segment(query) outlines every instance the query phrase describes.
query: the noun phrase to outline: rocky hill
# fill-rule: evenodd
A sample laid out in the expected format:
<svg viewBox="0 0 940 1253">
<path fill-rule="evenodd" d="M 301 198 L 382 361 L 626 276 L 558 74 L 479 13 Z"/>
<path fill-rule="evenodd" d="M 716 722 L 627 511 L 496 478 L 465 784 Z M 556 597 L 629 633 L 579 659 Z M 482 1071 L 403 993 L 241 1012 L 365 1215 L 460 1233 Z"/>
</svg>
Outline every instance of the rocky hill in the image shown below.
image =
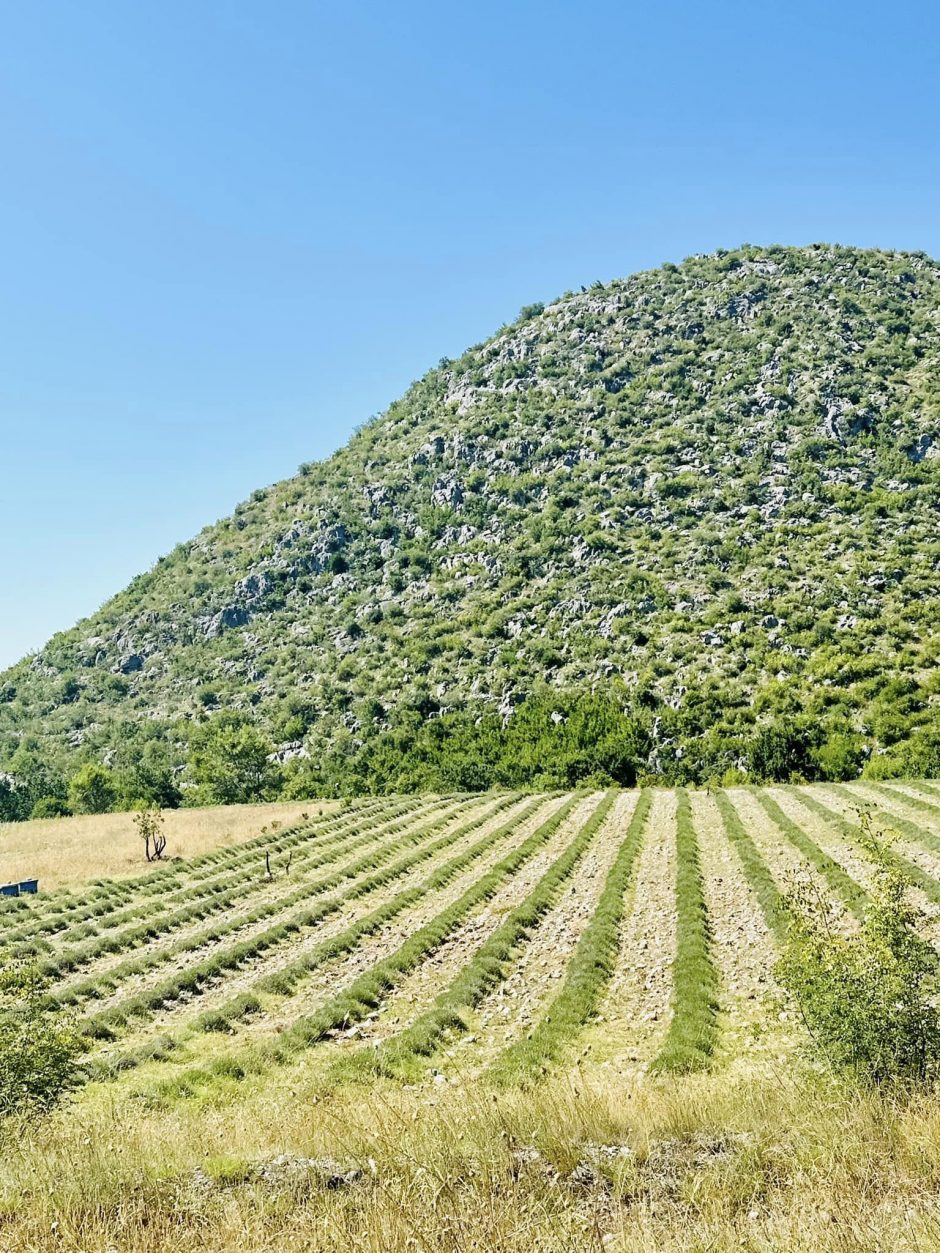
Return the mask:
<svg viewBox="0 0 940 1253">
<path fill-rule="evenodd" d="M 444 360 L 332 457 L 264 490 L 162 560 L 94 614 L 0 677 L 0 764 L 30 735 L 63 767 L 128 751 L 152 738 L 181 743 L 186 725 L 224 707 L 248 710 L 288 758 L 390 742 L 397 727 L 462 713 L 472 723 L 488 712 L 508 727 L 529 697 L 558 726 L 582 692 L 608 695 L 642 723 L 644 768 L 669 779 L 740 767 L 761 726 L 813 725 L 817 753 L 845 756 L 843 775 L 932 741 L 937 691 L 940 458 L 940 265 L 921 255 L 818 247 L 743 247 L 589 288 L 522 311 L 516 322 L 454 361 Z"/>
</svg>

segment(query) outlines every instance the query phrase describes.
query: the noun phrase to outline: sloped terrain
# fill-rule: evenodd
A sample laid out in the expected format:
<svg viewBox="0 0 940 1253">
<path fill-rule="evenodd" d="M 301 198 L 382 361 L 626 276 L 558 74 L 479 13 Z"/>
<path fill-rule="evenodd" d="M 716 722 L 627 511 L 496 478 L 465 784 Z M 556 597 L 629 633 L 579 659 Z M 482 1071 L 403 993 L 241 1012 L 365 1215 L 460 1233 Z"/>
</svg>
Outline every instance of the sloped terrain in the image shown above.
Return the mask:
<svg viewBox="0 0 940 1253">
<path fill-rule="evenodd" d="M 431 371 L 334 457 L 264 491 L 178 549 L 93 615 L 0 678 L 0 762 L 31 734 L 59 764 L 137 752 L 145 738 L 179 739 L 178 720 L 203 717 L 219 707 L 248 709 L 288 754 L 309 751 L 311 775 L 325 781 L 365 742 L 376 779 L 394 777 L 398 729 L 453 710 L 506 722 L 532 692 L 545 695 L 539 717 L 566 717 L 571 693 L 603 691 L 632 712 L 631 770 L 681 782 L 740 766 L 757 725 L 802 713 L 815 729 L 821 777 L 850 777 L 868 762 L 935 739 L 938 452 L 940 448 L 940 268 L 926 256 L 820 246 L 805 248 L 741 248 L 586 289 L 529 309 L 491 339 Z"/>
</svg>

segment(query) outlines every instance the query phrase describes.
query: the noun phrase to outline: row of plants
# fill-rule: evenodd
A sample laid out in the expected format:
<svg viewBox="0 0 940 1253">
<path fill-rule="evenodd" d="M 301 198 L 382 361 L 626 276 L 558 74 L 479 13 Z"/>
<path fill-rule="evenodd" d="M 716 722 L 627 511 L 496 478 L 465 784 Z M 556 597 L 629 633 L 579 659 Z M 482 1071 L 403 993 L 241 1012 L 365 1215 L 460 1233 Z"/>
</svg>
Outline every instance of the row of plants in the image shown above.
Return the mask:
<svg viewBox="0 0 940 1253">
<path fill-rule="evenodd" d="M 898 873 L 909 883 L 916 885 L 930 901 L 940 904 L 940 882 L 915 862 L 893 847 L 885 850 L 885 856 L 890 858 Z M 859 825 L 821 801 L 816 794 L 801 788 L 798 792 L 801 803 L 808 809 L 837 829 L 843 835 L 857 843 L 859 838 Z M 908 824 L 908 834 L 913 833 L 912 839 L 928 848 L 938 839 L 935 835 L 913 824 Z M 889 827 L 898 826 L 895 814 L 877 810 L 872 816 L 878 821 L 882 821 Z M 857 797 L 849 795 L 850 804 L 857 805 Z"/>
<path fill-rule="evenodd" d="M 262 1070 L 271 1064 L 285 1063 L 339 1029 L 361 1021 L 379 1007 L 386 994 L 424 960 L 441 947 L 474 910 L 486 904 L 498 890 L 546 845 L 584 797 L 578 793 L 562 803 L 519 844 L 470 885 L 454 902 L 444 908 L 429 922 L 418 928 L 394 951 L 330 997 L 311 1014 L 300 1017 L 272 1043 L 243 1051 L 239 1057 L 228 1056 L 216 1059 L 205 1068 L 194 1067 L 159 1086 L 160 1093 L 167 1096 L 184 1095 L 219 1077 L 237 1079 Z"/>
<path fill-rule="evenodd" d="M 579 940 L 568 963 L 562 987 L 531 1032 L 505 1049 L 489 1072 L 490 1078 L 504 1086 L 519 1084 L 540 1073 L 563 1053 L 582 1027 L 595 1015 L 614 971 L 622 927 L 628 907 L 628 898 L 648 819 L 653 796 L 645 789 L 639 795 L 616 858 L 608 873 L 592 918 Z"/>
<path fill-rule="evenodd" d="M 816 842 L 787 814 L 767 791 L 760 789 L 752 789 L 752 794 L 778 830 L 815 868 L 823 877 L 832 891 L 856 917 L 862 918 L 870 899 L 868 892 L 852 878 L 838 862 L 822 850 Z"/>
<path fill-rule="evenodd" d="M 718 975 L 711 956 L 711 931 L 704 891 L 697 839 L 692 820 L 691 804 L 686 789 L 677 791 L 676 831 L 676 950 L 673 962 L 671 1016 L 666 1037 L 654 1064 L 659 1071 L 685 1073 L 707 1068 L 717 1043 L 718 1033 Z"/>
<path fill-rule="evenodd" d="M 510 911 L 491 935 L 477 949 L 451 982 L 411 1024 L 376 1048 L 364 1048 L 349 1064 L 363 1073 L 402 1076 L 412 1072 L 421 1059 L 431 1058 L 447 1037 L 467 1030 L 467 1016 L 489 991 L 505 979 L 510 970 L 510 959 L 556 903 L 563 888 L 589 849 L 596 835 L 607 819 L 615 801 L 615 793 L 609 792 L 597 806 L 569 845 L 548 868 L 524 900 Z"/>
<path fill-rule="evenodd" d="M 374 847 L 371 835 L 359 842 L 369 848 L 365 855 L 332 870 L 277 899 L 260 904 L 244 914 L 222 920 L 210 928 L 124 962 L 75 983 L 59 988 L 51 995 L 61 1004 L 78 1004 L 90 999 L 101 999 L 105 991 L 119 991 L 126 980 L 160 968 L 185 954 L 191 957 L 204 948 L 214 948 L 210 956 L 193 963 L 154 986 L 128 998 L 120 998 L 108 1008 L 83 1020 L 85 1034 L 111 1036 L 114 1024 L 124 1025 L 130 1018 L 143 1016 L 186 993 L 196 992 L 222 972 L 278 945 L 321 920 L 323 908 L 332 913 L 334 902 L 287 912 L 299 903 L 317 897 L 383 863 L 403 847 L 428 839 L 453 821 L 460 811 L 450 807 L 418 828 L 404 820 L 391 833 L 394 841 Z M 259 923 L 270 924 L 225 948 L 219 942 Z M 269 920 L 285 914 L 272 924 Z"/>
<path fill-rule="evenodd" d="M 80 890 L 65 888 L 45 892 L 38 898 L 4 898 L 11 911 L 0 910 L 0 923 L 6 923 L 0 932 L 3 943 L 21 942 L 31 937 L 57 933 L 72 925 L 103 917 L 131 901 L 169 895 L 178 890 L 186 890 L 271 846 L 271 831 L 263 830 L 258 836 L 237 844 L 218 848 L 183 861 L 175 859 L 155 864 L 144 874 L 118 879 L 92 879 Z M 321 813 L 316 818 L 299 822 L 278 832 L 280 841 L 302 836 L 314 842 L 327 837 L 337 817 Z M 406 811 L 407 803 L 399 798 L 369 798 L 357 804 L 345 803 L 342 818 L 357 814 L 364 819 L 391 806 Z"/>
<path fill-rule="evenodd" d="M 545 798 L 530 802 L 505 822 L 447 860 L 422 881 L 399 892 L 331 937 L 272 973 L 255 980 L 247 990 L 200 1014 L 176 1037 L 164 1035 L 137 1048 L 106 1059 L 92 1059 L 97 1074 L 132 1068 L 146 1061 L 162 1060 L 175 1051 L 186 1034 L 201 1032 L 231 1032 L 239 1021 L 259 1011 L 263 1006 L 260 996 L 289 996 L 304 978 L 327 962 L 353 950 L 358 944 L 415 905 L 424 902 L 516 832 L 545 805 Z M 417 866 L 459 843 L 509 806 L 519 806 L 518 798 L 510 797 L 501 801 L 493 811 L 481 816 L 413 853 L 386 870 L 358 884 L 343 897 L 342 903 L 361 897 L 381 886 L 394 882 Z"/>
<path fill-rule="evenodd" d="M 290 881 L 293 887 L 292 899 L 301 899 L 309 875 L 319 873 L 350 852 L 390 834 L 395 834 L 421 814 L 412 813 L 374 826 L 357 820 L 348 830 L 341 823 L 333 829 L 330 839 L 309 847 L 302 831 L 276 850 L 277 858 L 269 876 L 265 857 L 224 874 L 221 878 L 181 892 L 167 909 L 156 909 L 145 902 L 137 902 L 130 910 L 106 917 L 86 941 L 72 947 L 57 947 L 53 955 L 37 963 L 42 976 L 61 978 L 78 970 L 100 957 L 144 946 L 185 926 L 201 922 L 225 911 L 231 911 L 228 922 L 233 922 L 256 898 L 276 893 L 274 871 L 286 877 L 284 850 L 289 850 L 291 861 Z M 273 904 L 285 904 L 287 899 L 282 897 Z M 18 956 L 26 956 L 24 949 L 15 950 Z M 300 847 L 295 858 L 295 844 Z"/>
<path fill-rule="evenodd" d="M 778 943 L 782 942 L 787 928 L 787 913 L 785 897 L 780 891 L 772 873 L 726 792 L 720 791 L 715 794 L 715 802 L 721 817 L 725 834 L 736 852 L 746 879 L 759 905 L 765 921 Z"/>
</svg>

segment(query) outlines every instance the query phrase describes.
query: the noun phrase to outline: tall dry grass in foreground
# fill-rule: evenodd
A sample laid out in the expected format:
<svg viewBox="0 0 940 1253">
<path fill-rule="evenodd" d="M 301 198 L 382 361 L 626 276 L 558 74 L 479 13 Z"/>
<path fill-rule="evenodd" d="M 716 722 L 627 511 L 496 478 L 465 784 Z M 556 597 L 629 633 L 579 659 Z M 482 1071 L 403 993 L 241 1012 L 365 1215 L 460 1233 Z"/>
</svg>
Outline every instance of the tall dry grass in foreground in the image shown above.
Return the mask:
<svg viewBox="0 0 940 1253">
<path fill-rule="evenodd" d="M 159 1253 L 189 1250 L 360 1250 L 377 1253 L 414 1251 L 653 1250 L 889 1250 L 902 1252 L 940 1248 L 940 1100 L 924 1095 L 907 1102 L 849 1090 L 819 1078 L 774 1076 L 658 1078 L 601 1088 L 576 1079 L 524 1095 L 483 1088 L 374 1086 L 328 1094 L 308 1086 L 294 1073 L 236 1103 L 145 1110 L 116 1092 L 102 1093 L 6 1139 L 0 1173 L 0 1250 Z M 289 1162 L 256 1169 L 280 1154 L 336 1158 L 361 1170 L 361 1178 L 331 1188 Z"/>
<path fill-rule="evenodd" d="M 0 824 L 0 883 L 38 876 L 41 888 L 54 888 L 98 877 L 120 877 L 144 872 L 147 868 L 142 843 L 131 813 L 111 813 Z M 341 806 L 341 801 L 309 801 L 165 810 L 163 830 L 167 837 L 166 857 L 191 857 L 218 847 L 239 843 L 259 834 L 261 828 L 277 821 L 285 827 L 300 820 L 302 814 L 328 814 Z"/>
</svg>

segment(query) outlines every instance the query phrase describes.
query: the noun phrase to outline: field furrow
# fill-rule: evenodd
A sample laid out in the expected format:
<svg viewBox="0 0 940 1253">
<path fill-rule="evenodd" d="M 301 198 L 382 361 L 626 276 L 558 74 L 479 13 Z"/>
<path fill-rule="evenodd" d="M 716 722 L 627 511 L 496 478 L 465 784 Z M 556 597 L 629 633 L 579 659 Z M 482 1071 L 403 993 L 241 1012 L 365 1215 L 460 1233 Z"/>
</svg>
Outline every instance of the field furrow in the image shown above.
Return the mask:
<svg viewBox="0 0 940 1253">
<path fill-rule="evenodd" d="M 867 895 L 873 887 L 872 865 L 860 848 L 857 839 L 857 824 L 843 822 L 840 816 L 814 804 L 812 796 L 790 786 L 779 785 L 766 789 L 764 794 L 777 805 L 790 821 L 795 822 L 827 856 L 831 857 Z"/>
<path fill-rule="evenodd" d="M 651 793 L 651 801 L 615 954 L 612 975 L 598 1006 L 596 1019 L 583 1030 L 580 1045 L 590 1060 L 586 1064 L 602 1078 L 606 1074 L 623 1075 L 646 1067 L 661 1050 L 671 1018 L 672 972 L 677 943 L 676 878 L 676 793 L 658 790 Z"/>
<path fill-rule="evenodd" d="M 840 790 L 837 785 L 820 785 L 812 789 L 801 789 L 800 793 L 806 804 L 831 821 L 850 839 L 854 838 L 859 826 L 859 813 L 870 808 L 876 827 L 882 825 L 887 829 L 900 830 L 902 822 L 888 811 L 871 808 L 864 794 L 857 790 Z M 906 836 L 891 846 L 889 856 L 923 896 L 931 915 L 936 914 L 940 899 L 940 856 L 931 854 L 921 843 L 915 844 Z"/>
<path fill-rule="evenodd" d="M 869 898 L 867 891 L 849 875 L 841 864 L 810 835 L 806 820 L 801 826 L 766 789 L 750 789 L 736 788 L 728 793 L 748 830 L 770 864 L 778 862 L 786 868 L 785 879 L 791 883 L 808 873 L 816 875 L 821 891 L 824 886 L 856 919 L 862 916 Z M 813 817 L 806 810 L 808 820 Z"/>
<path fill-rule="evenodd" d="M 65 949 L 61 955 L 39 966 L 43 973 L 81 971 L 81 980 L 65 978 L 51 986 L 53 994 L 74 1001 L 76 988 L 104 984 L 117 967 L 123 971 L 128 952 L 137 953 L 134 974 L 160 964 L 165 954 L 189 953 L 197 957 L 207 955 L 208 949 L 271 924 L 320 890 L 322 881 L 351 873 L 371 856 L 380 856 L 384 848 L 393 846 L 403 832 L 433 830 L 442 819 L 458 818 L 472 807 L 466 802 L 453 806 L 439 803 L 419 809 L 411 816 L 398 816 L 357 826 L 292 859 L 289 872 L 282 863 L 273 864 L 275 875 L 269 878 L 263 861 L 254 873 L 243 873 L 241 891 L 237 885 L 187 906 L 181 911 L 141 925 L 132 931 L 103 936 L 77 950 Z M 221 927 L 212 922 L 219 915 L 225 915 Z"/>
<path fill-rule="evenodd" d="M 116 951 L 117 947 L 134 947 L 138 941 L 145 942 L 179 925 L 178 916 L 186 922 L 186 911 L 214 907 L 223 908 L 233 901 L 262 899 L 276 890 L 268 871 L 267 854 L 271 859 L 271 869 L 275 879 L 286 873 L 289 859 L 289 874 L 298 880 L 310 866 L 322 861 L 340 845 L 365 831 L 385 829 L 393 822 L 410 822 L 442 802 L 429 800 L 418 806 L 398 804 L 336 818 L 328 827 L 317 831 L 301 828 L 271 835 L 263 846 L 211 873 L 196 877 L 175 891 L 161 892 L 155 904 L 137 895 L 129 905 L 66 929 L 57 936 L 57 947 L 96 937 L 102 938 Z M 140 935 L 135 934 L 135 926 L 141 927 Z"/>
<path fill-rule="evenodd" d="M 774 1057 L 793 1044 L 783 1024 L 774 1022 L 769 999 L 776 991 L 773 970 L 785 926 L 785 915 L 779 886 L 726 793 L 713 796 L 703 792 L 691 793 L 692 822 L 697 837 L 709 928 L 709 952 L 718 976 L 721 1017 L 720 1047 L 716 1049 L 716 1061 L 753 1060 L 772 1051 Z"/>
<path fill-rule="evenodd" d="M 890 825 L 914 846 L 920 846 L 940 859 L 940 831 L 937 826 L 940 813 L 934 811 L 934 807 L 889 787 L 875 783 L 869 784 L 858 783 L 851 790 L 843 786 L 831 785 L 831 791 L 847 801 L 870 806 L 876 818 Z"/>
<path fill-rule="evenodd" d="M 178 1095 L 187 1093 L 219 1075 L 232 1079 L 272 1064 L 285 1064 L 341 1029 L 361 1022 L 378 1009 L 391 990 L 438 949 L 474 910 L 488 901 L 549 842 L 583 798 L 575 795 L 557 805 L 527 838 L 470 885 L 463 894 L 416 930 L 411 932 L 399 947 L 345 986 L 333 992 L 315 1010 L 294 1020 L 278 1038 L 262 1041 L 239 1056 L 221 1056 L 204 1068 L 193 1068 L 160 1085 L 163 1094 Z"/>
<path fill-rule="evenodd" d="M 383 1001 L 377 1011 L 359 1024 L 344 1039 L 375 1044 L 393 1035 L 461 971 L 470 956 L 499 926 L 504 916 L 526 897 L 551 864 L 569 844 L 597 805 L 597 797 L 582 797 L 558 828 L 548 843 L 512 877 L 503 883 L 479 910 L 472 912 L 421 965 L 407 975 Z M 408 932 L 408 924 L 404 922 L 386 936 L 383 947 L 388 950 L 402 941 Z M 323 972 L 320 993 L 329 985 L 329 973 Z M 381 954 L 373 954 L 368 964 L 380 959 Z M 427 909 L 426 914 L 429 920 L 436 911 Z M 348 971 L 338 973 L 339 979 L 353 972 Z"/>
<path fill-rule="evenodd" d="M 431 1065 L 455 1082 L 527 1086 L 568 1064 L 591 1080 L 653 1071 L 688 1072 L 720 1066 L 777 1063 L 803 1036 L 781 1010 L 773 970 L 789 924 L 788 888 L 809 878 L 836 903 L 836 925 L 853 932 L 868 906 L 873 874 L 857 824 L 860 807 L 897 835 L 890 852 L 928 906 L 928 935 L 940 943 L 940 796 L 919 783 L 865 783 L 551 795 L 461 795 L 373 799 L 181 864 L 157 867 L 149 877 L 93 885 L 83 905 L 74 894 L 53 894 L 7 917 L 6 951 L 35 956 L 48 977 L 47 1003 L 76 1007 L 86 1043 L 85 1075 L 141 1093 L 167 1102 L 280 1068 L 288 1085 L 303 1073 L 328 1086 L 374 1078 L 426 1080 Z"/>
<path fill-rule="evenodd" d="M 394 1035 L 358 1050 L 349 1069 L 354 1073 L 402 1076 L 420 1068 L 425 1061 L 438 1053 L 446 1041 L 466 1031 L 468 1016 L 490 990 L 499 985 L 510 971 L 512 954 L 554 906 L 591 847 L 615 803 L 615 793 L 586 798 L 574 810 L 565 826 L 568 839 L 560 852 L 554 848 L 548 866 L 531 864 L 537 875 L 526 875 L 528 892 L 515 901 L 486 938 L 460 953 L 462 960 L 450 981 L 431 999 L 429 1004 Z"/>
<path fill-rule="evenodd" d="M 558 903 L 537 920 L 537 924 L 521 938 L 519 951 L 512 954 L 511 965 L 505 977 L 476 1005 L 468 1022 L 468 1031 L 449 1052 L 448 1069 L 457 1068 L 462 1074 L 476 1073 L 492 1062 L 500 1050 L 530 1027 L 554 992 L 577 942 L 590 921 L 610 868 L 617 856 L 637 798 L 629 793 L 620 793 L 587 852 L 567 883 Z M 433 998 L 434 984 L 447 984 L 457 977 L 471 952 L 489 937 L 480 931 L 454 950 L 422 992 L 413 987 L 407 1001 L 391 998 L 387 1007 L 389 1021 L 376 1020 L 376 1034 L 366 1034 L 367 1041 L 376 1042 L 390 1035 L 408 1016 L 409 1008 Z M 499 921 L 500 909 L 491 909 L 490 934 Z M 583 825 L 584 813 L 572 815 L 576 825 Z"/>
<path fill-rule="evenodd" d="M 253 839 L 204 854 L 181 863 L 175 860 L 152 865 L 143 875 L 119 880 L 93 881 L 82 894 L 63 889 L 38 898 L 34 904 L 24 897 L 8 903 L 22 906 L 12 913 L 0 912 L 0 939 L 4 944 L 16 945 L 51 937 L 58 943 L 63 932 L 79 930 L 88 923 L 87 935 L 130 907 L 146 907 L 153 899 L 164 906 L 168 901 L 183 899 L 234 869 L 244 871 L 253 861 L 263 865 L 265 851 L 273 846 L 280 849 L 300 840 L 313 846 L 331 837 L 334 829 L 369 820 L 377 814 L 407 814 L 413 803 L 398 797 L 390 800 L 372 798 L 352 804 L 344 814 L 329 813 L 299 825 L 261 834 Z"/>
<path fill-rule="evenodd" d="M 644 790 L 627 812 L 615 812 L 612 819 L 620 836 L 616 856 L 608 870 L 593 915 L 582 931 L 565 969 L 560 989 L 552 995 L 548 994 L 545 968 L 541 972 L 546 1003 L 540 1004 L 537 1024 L 503 1049 L 488 1072 L 489 1080 L 506 1085 L 525 1084 L 547 1071 L 549 1063 L 555 1062 L 580 1039 L 586 1026 L 595 1016 L 614 971 L 614 964 L 625 917 L 636 900 L 631 888 L 651 804 L 651 794 Z M 547 973 L 549 980 L 562 977 L 561 971 L 556 974 L 549 961 Z"/>
<path fill-rule="evenodd" d="M 466 805 L 455 812 L 448 810 L 404 833 L 396 832 L 392 840 L 327 873 L 286 898 L 291 910 L 277 919 L 278 909 L 268 906 L 247 916 L 253 925 L 250 931 L 237 936 L 245 921 L 240 915 L 169 949 L 154 952 L 151 962 L 141 956 L 120 969 L 125 978 L 116 980 L 114 971 L 109 973 L 113 994 L 82 1023 L 86 1031 L 111 1035 L 114 1025 L 122 1025 L 130 1018 L 143 1018 L 172 1001 L 198 995 L 207 986 L 263 954 L 294 940 L 298 934 L 317 926 L 349 897 L 361 894 L 387 879 L 386 862 L 401 851 L 424 844 L 466 820 L 466 814 L 476 812 L 473 823 L 483 814 L 480 806 Z M 321 900 L 324 895 L 350 881 L 347 892 Z M 79 985 L 83 994 L 95 985 L 91 979 Z M 172 958 L 172 972 L 168 975 L 163 967 Z"/>
<path fill-rule="evenodd" d="M 418 917 L 434 909 L 505 852 L 506 845 L 522 841 L 544 813 L 546 801 L 507 797 L 481 816 L 418 847 L 382 873 L 370 877 L 373 882 L 348 889 L 337 903 L 342 908 L 329 915 L 330 902 L 324 902 L 324 924 L 291 943 L 284 952 L 277 950 L 243 964 L 218 983 L 200 986 L 198 997 L 180 998 L 162 1006 L 149 1026 L 121 1039 L 120 1066 L 128 1068 L 128 1049 L 146 1059 L 155 1043 L 159 1053 L 175 1052 L 182 1032 L 193 1031 L 234 1032 L 242 1019 L 250 1018 L 252 1034 L 277 1032 L 297 1014 L 297 1001 L 286 1000 L 320 971 L 319 985 L 332 986 L 344 956 L 358 968 L 367 965 L 370 937 L 409 931 Z M 446 856 L 445 860 L 428 876 L 427 863 Z M 171 1048 L 163 1034 L 170 1028 L 177 1033 Z M 393 932 L 392 923 L 402 916 Z"/>
</svg>

